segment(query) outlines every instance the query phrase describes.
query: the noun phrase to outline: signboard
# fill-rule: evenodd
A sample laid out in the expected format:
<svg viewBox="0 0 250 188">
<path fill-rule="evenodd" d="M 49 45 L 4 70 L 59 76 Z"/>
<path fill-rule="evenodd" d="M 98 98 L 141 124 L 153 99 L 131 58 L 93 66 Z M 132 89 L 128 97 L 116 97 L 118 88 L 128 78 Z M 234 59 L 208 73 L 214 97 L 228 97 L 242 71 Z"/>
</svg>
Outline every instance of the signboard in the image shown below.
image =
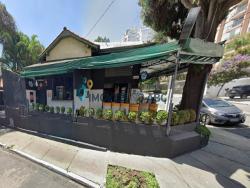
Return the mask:
<svg viewBox="0 0 250 188">
<path fill-rule="evenodd" d="M 189 38 L 192 32 L 194 26 L 196 22 L 196 21 L 201 9 L 201 7 L 193 7 L 195 8 L 191 8 L 185 21 L 181 34 L 179 39 L 180 43 L 184 40 Z"/>
</svg>

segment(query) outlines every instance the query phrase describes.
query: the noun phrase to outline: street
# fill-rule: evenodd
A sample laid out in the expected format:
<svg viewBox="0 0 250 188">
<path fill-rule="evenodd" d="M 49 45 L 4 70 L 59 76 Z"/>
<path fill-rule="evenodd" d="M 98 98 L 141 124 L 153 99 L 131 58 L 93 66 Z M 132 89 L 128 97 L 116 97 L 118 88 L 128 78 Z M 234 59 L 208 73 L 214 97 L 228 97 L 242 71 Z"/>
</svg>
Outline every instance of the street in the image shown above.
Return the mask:
<svg viewBox="0 0 250 188">
<path fill-rule="evenodd" d="M 18 156 L 18 155 L 10 153 L 0 148 L 0 177 L 1 181 L 0 184 L 0 188 L 26 188 L 30 187 L 35 188 L 63 188 L 61 187 L 68 188 L 78 188 L 82 187 L 82 186 L 64 177 L 30 161 Z"/>
</svg>

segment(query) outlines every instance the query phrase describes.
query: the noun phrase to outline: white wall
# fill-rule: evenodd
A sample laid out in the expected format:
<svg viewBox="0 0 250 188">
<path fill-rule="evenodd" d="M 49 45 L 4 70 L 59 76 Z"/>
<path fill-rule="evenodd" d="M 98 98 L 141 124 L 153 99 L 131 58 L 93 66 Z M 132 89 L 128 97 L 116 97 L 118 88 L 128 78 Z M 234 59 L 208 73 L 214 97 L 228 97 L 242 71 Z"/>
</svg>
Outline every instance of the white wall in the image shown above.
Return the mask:
<svg viewBox="0 0 250 188">
<path fill-rule="evenodd" d="M 47 90 L 47 105 L 49 106 L 53 106 L 54 108 L 58 106 L 60 107 L 64 106 L 67 111 L 67 108 L 71 107 L 71 109 L 73 105 L 73 101 L 71 100 L 52 100 L 52 90 Z"/>
<path fill-rule="evenodd" d="M 26 90 L 26 98 L 28 101 L 29 105 L 31 105 L 30 96 L 30 92 L 33 92 L 33 95 L 34 103 L 36 103 L 36 91 L 34 90 Z"/>
<path fill-rule="evenodd" d="M 248 85 L 246 84 L 250 85 L 250 78 L 242 78 L 240 79 L 236 79 L 224 85 L 219 95 L 220 97 L 225 96 L 225 89 L 228 88 L 230 89 L 235 86 L 242 85 Z M 205 96 L 210 97 L 216 97 L 217 94 L 220 88 L 219 86 L 214 86 L 207 88 Z"/>
</svg>

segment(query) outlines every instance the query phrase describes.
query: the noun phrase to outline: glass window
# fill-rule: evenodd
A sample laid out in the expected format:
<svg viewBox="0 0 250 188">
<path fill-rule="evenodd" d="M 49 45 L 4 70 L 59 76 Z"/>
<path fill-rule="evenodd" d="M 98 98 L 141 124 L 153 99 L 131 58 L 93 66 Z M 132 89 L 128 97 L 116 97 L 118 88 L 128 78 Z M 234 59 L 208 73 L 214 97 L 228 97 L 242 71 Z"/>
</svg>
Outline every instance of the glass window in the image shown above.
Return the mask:
<svg viewBox="0 0 250 188">
<path fill-rule="evenodd" d="M 52 84 L 53 94 L 52 99 L 55 100 L 72 100 L 73 98 L 73 80 L 72 76 L 67 75 L 65 76 L 56 76 L 52 78 Z"/>
<path fill-rule="evenodd" d="M 204 99 L 204 102 L 210 107 L 226 107 L 233 106 L 225 101 L 217 99 Z"/>
</svg>

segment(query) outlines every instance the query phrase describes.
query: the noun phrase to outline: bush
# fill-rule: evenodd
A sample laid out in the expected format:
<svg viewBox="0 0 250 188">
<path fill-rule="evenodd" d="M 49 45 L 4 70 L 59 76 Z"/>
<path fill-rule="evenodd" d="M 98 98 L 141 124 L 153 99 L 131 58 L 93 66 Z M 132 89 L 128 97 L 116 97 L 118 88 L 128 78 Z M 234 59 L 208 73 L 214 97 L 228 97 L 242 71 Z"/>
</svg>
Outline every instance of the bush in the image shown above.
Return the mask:
<svg viewBox="0 0 250 188">
<path fill-rule="evenodd" d="M 88 112 L 89 117 L 94 117 L 95 113 L 95 112 L 94 108 L 90 108 L 89 107 Z"/>
<path fill-rule="evenodd" d="M 96 118 L 101 119 L 103 114 L 103 112 L 101 108 L 98 108 L 96 111 L 96 115 L 95 113 L 96 117 Z"/>
<path fill-rule="evenodd" d="M 50 108 L 47 104 L 45 107 L 45 111 L 48 112 L 49 112 Z"/>
<path fill-rule="evenodd" d="M 179 115 L 179 124 L 184 124 L 190 122 L 190 114 L 189 110 L 181 110 L 176 113 Z"/>
<path fill-rule="evenodd" d="M 44 111 L 44 106 L 45 105 L 41 104 L 39 106 L 39 111 Z"/>
<path fill-rule="evenodd" d="M 73 111 L 71 107 L 70 106 L 67 110 L 67 114 L 71 115 Z"/>
<path fill-rule="evenodd" d="M 174 126 L 179 124 L 179 116 L 177 112 L 173 112 L 172 115 L 172 120 L 171 125 Z"/>
<path fill-rule="evenodd" d="M 37 110 L 39 110 L 39 105 L 41 104 L 36 103 L 35 106 L 35 110 L 39 111 Z"/>
<path fill-rule="evenodd" d="M 137 112 L 129 112 L 128 117 L 129 121 L 134 122 L 136 121 L 137 116 Z"/>
<path fill-rule="evenodd" d="M 196 127 L 195 131 L 199 134 L 205 137 L 210 137 L 211 133 L 209 129 L 205 126 L 201 125 L 200 125 Z"/>
<path fill-rule="evenodd" d="M 168 113 L 164 110 L 161 110 L 157 112 L 156 118 L 156 122 L 161 125 L 165 120 L 167 120 Z"/>
<path fill-rule="evenodd" d="M 112 110 L 108 109 L 107 109 L 103 111 L 103 118 L 107 120 L 111 120 L 113 116 L 113 114 Z"/>
<path fill-rule="evenodd" d="M 141 112 L 140 116 L 140 120 L 145 123 L 152 123 L 153 121 L 153 119 L 151 113 L 147 111 L 143 112 Z"/>
<path fill-rule="evenodd" d="M 60 113 L 60 107 L 58 105 L 56 108 L 56 113 Z"/>
<path fill-rule="evenodd" d="M 63 115 L 65 112 L 65 107 L 63 105 L 60 110 Z"/>
<path fill-rule="evenodd" d="M 195 122 L 196 118 L 196 114 L 195 110 L 191 109 L 189 110 L 190 116 L 190 122 Z"/>
<path fill-rule="evenodd" d="M 114 120 L 116 120 L 120 121 L 125 119 L 125 115 L 124 111 L 120 110 L 117 110 L 114 114 Z"/>
<path fill-rule="evenodd" d="M 80 111 L 78 111 L 80 116 L 85 117 L 87 116 L 87 111 L 84 106 L 81 106 L 79 110 Z"/>
<path fill-rule="evenodd" d="M 54 107 L 52 105 L 50 108 L 49 106 L 49 111 L 50 113 L 54 113 Z"/>
</svg>

